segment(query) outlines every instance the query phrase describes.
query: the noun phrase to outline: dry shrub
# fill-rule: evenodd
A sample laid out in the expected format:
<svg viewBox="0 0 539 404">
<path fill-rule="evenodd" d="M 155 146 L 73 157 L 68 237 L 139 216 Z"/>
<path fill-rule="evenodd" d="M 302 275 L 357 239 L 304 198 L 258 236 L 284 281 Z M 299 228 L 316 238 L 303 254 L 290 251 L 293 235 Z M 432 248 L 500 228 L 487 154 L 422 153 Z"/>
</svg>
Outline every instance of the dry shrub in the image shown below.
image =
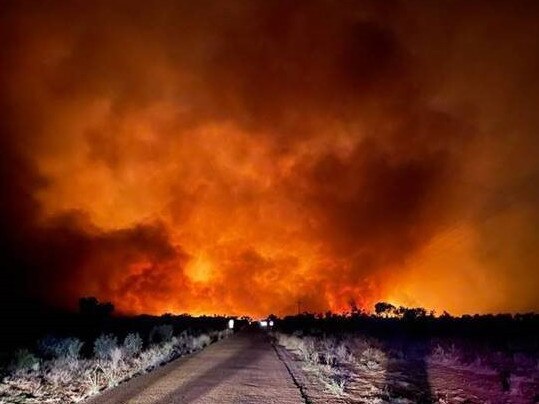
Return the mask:
<svg viewBox="0 0 539 404">
<path fill-rule="evenodd" d="M 202 349 L 213 341 L 209 334 L 191 335 L 185 331 L 177 337 L 168 337 L 169 329 L 161 328 L 159 339 L 169 339 L 149 346 L 142 351 L 142 340 L 138 334 L 129 334 L 124 340 L 122 346 L 118 346 L 117 338 L 113 335 L 103 334 L 94 341 L 94 359 L 82 360 L 78 358 L 82 342 L 74 338 L 62 339 L 49 337 L 39 342 L 39 349 L 43 357 L 48 358 L 41 361 L 30 351 L 21 351 L 17 358 L 17 365 L 12 368 L 10 374 L 5 377 L 0 384 L 0 402 L 19 402 L 32 403 L 55 402 L 72 403 L 81 401 L 105 389 L 113 386 L 140 373 L 146 372 L 160 365 L 187 353 Z M 232 334 L 228 329 L 213 334 L 218 340 Z M 35 363 L 43 365 L 35 367 Z"/>
</svg>

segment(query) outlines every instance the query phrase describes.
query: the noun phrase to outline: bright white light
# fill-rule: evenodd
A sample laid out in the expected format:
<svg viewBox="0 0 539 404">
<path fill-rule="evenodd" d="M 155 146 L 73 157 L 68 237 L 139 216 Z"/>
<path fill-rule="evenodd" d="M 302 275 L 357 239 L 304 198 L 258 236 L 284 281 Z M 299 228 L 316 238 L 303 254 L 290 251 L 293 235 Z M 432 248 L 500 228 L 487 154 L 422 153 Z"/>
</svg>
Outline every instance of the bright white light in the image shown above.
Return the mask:
<svg viewBox="0 0 539 404">
<path fill-rule="evenodd" d="M 229 329 L 233 329 L 234 327 L 234 321 L 235 320 L 231 319 L 228 322 L 228 327 Z"/>
<path fill-rule="evenodd" d="M 268 326 L 268 322 L 264 320 L 262 321 L 260 321 L 260 326 L 262 327 L 266 327 Z"/>
<path fill-rule="evenodd" d="M 269 326 L 272 327 L 273 327 L 274 323 L 273 320 L 270 320 L 269 322 Z"/>
</svg>

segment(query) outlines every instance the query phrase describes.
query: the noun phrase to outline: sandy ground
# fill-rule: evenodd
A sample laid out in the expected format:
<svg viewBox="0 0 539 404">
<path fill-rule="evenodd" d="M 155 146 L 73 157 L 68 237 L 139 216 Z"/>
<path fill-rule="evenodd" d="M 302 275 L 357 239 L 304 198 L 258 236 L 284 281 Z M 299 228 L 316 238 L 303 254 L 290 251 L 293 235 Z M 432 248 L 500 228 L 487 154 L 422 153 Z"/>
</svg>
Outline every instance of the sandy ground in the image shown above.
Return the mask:
<svg viewBox="0 0 539 404">
<path fill-rule="evenodd" d="M 276 345 L 277 353 L 285 362 L 311 404 L 339 403 L 344 404 L 380 404 L 384 403 L 399 404 L 531 404 L 539 403 L 538 396 L 539 381 L 533 377 L 522 380 L 516 377 L 508 391 L 503 392 L 498 375 L 432 364 L 419 364 L 413 361 L 393 361 L 385 367 L 370 369 L 349 365 L 345 369 L 348 373 L 348 382 L 345 389 L 345 395 L 338 397 L 328 392 L 317 377 L 305 369 L 305 363 L 298 359 L 298 354 Z"/>
<path fill-rule="evenodd" d="M 135 378 L 88 401 L 89 404 L 135 403 L 139 404 L 154 403 L 266 403 L 293 404 L 305 402 L 284 363 L 280 360 L 265 333 L 254 331 L 244 331 L 215 344 L 192 356 L 179 359 L 149 373 Z"/>
</svg>

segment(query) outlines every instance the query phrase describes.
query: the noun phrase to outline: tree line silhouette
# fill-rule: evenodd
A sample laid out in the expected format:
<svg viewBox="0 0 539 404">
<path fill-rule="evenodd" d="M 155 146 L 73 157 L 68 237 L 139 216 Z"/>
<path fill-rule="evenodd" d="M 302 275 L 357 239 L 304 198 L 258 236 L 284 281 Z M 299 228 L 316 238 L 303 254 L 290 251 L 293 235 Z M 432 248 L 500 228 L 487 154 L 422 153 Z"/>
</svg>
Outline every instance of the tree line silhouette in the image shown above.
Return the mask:
<svg viewBox="0 0 539 404">
<path fill-rule="evenodd" d="M 212 329 L 225 329 L 229 318 L 218 315 L 194 317 L 188 314 L 164 314 L 159 316 L 149 315 L 126 315 L 115 312 L 114 304 L 110 302 L 101 302 L 95 297 L 90 296 L 79 298 L 77 310 L 66 310 L 44 305 L 40 302 L 32 301 L 21 302 L 13 306 L 10 311 L 4 307 L 1 320 L 2 328 L 0 335 L 0 364 L 9 358 L 9 353 L 21 348 L 32 346 L 40 339 L 47 336 L 68 337 L 76 337 L 85 343 L 81 351 L 82 355 L 88 354 L 94 340 L 103 333 L 114 334 L 121 339 L 131 332 L 137 332 L 142 336 L 148 338 L 153 329 L 165 324 L 171 326 L 175 334 L 179 333 L 184 330 L 190 330 L 194 332 L 205 332 Z"/>
<path fill-rule="evenodd" d="M 453 316 L 446 312 L 436 317 L 436 312 L 420 307 L 410 308 L 402 306 L 398 307 L 386 302 L 379 302 L 374 307 L 374 313 L 368 313 L 352 305 L 350 311 L 346 313 L 312 313 L 306 312 L 296 315 L 279 318 L 275 316 L 276 326 L 285 332 L 293 332 L 297 330 L 304 330 L 308 332 L 329 334 L 347 332 L 359 332 L 381 338 L 413 337 L 424 338 L 444 337 L 461 339 L 473 342 L 486 343 L 490 347 L 500 349 L 525 350 L 539 352 L 539 315 L 535 313 L 522 313 L 512 314 L 506 313 Z"/>
</svg>

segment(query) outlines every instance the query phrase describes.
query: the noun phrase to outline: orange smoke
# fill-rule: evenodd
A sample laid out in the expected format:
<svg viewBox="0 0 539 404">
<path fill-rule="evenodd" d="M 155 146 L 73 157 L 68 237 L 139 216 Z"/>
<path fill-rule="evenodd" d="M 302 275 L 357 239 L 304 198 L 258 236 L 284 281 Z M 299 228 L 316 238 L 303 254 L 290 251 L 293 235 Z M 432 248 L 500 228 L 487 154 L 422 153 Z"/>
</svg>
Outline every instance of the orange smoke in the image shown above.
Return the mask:
<svg viewBox="0 0 539 404">
<path fill-rule="evenodd" d="M 67 306 L 84 294 L 112 301 L 123 312 L 171 313 L 292 314 L 299 304 L 306 311 L 346 310 L 351 298 L 367 309 L 380 299 L 454 312 L 539 309 L 536 239 L 538 159 L 531 159 L 539 123 L 531 105 L 537 105 L 538 81 L 533 69 L 539 60 L 535 49 L 537 6 L 525 10 L 509 4 L 432 4 L 361 2 L 340 5 L 323 2 L 163 2 L 156 5 L 140 2 L 50 4 L 12 2 L 2 13 L 2 37 L 7 39 L 2 54 L 3 149 L 9 157 L 2 165 L 6 193 L 12 196 L 2 202 L 3 236 L 12 251 L 4 258 L 14 270 L 6 273 L 6 284 L 24 294 Z"/>
</svg>

